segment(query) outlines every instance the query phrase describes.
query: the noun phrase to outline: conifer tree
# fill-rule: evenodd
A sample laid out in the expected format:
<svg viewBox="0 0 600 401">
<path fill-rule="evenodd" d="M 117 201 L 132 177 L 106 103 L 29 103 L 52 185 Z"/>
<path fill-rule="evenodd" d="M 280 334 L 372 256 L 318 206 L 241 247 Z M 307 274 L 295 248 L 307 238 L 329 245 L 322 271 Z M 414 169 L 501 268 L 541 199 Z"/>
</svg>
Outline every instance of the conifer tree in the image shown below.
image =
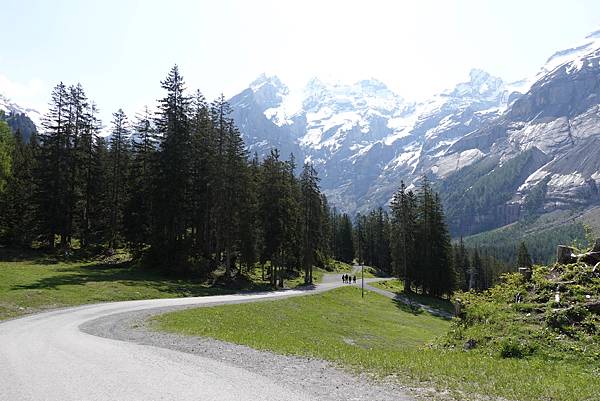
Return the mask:
<svg viewBox="0 0 600 401">
<path fill-rule="evenodd" d="M 34 205 L 32 196 L 33 182 L 34 160 L 37 149 L 37 139 L 34 132 L 30 137 L 29 142 L 25 142 L 19 129 L 14 136 L 14 145 L 11 157 L 11 168 L 4 192 L 0 192 L 0 235 L 6 243 L 23 247 L 30 246 L 36 231 L 35 226 Z"/>
<path fill-rule="evenodd" d="M 247 185 L 243 203 L 242 203 L 240 215 L 240 263 L 246 267 L 246 271 L 249 272 L 257 261 L 259 249 L 261 245 L 259 239 L 261 237 L 258 193 L 260 184 L 260 167 L 258 157 L 256 154 L 251 161 L 247 170 Z"/>
<path fill-rule="evenodd" d="M 405 182 L 401 182 L 399 190 L 395 193 L 390 206 L 392 213 L 392 226 L 391 233 L 392 237 L 391 250 L 394 269 L 397 276 L 403 280 L 406 293 L 410 292 L 413 281 L 414 283 L 416 272 L 415 270 L 417 261 L 416 248 L 416 200 L 412 192 L 406 192 Z"/>
<path fill-rule="evenodd" d="M 193 253 L 199 257 L 210 260 L 213 247 L 212 228 L 215 215 L 214 199 L 218 176 L 216 174 L 217 163 L 216 158 L 214 135 L 209 106 L 201 92 L 197 91 L 192 101 L 191 122 L 191 148 L 192 158 L 191 165 L 190 218 Z"/>
<path fill-rule="evenodd" d="M 291 153 L 288 160 L 284 164 L 284 172 L 286 179 L 286 195 L 287 221 L 283 246 L 283 260 L 286 273 L 299 269 L 303 264 L 303 237 L 302 194 L 299 180 L 295 177 L 296 165 L 295 156 Z M 281 279 L 285 276 L 281 274 Z"/>
<path fill-rule="evenodd" d="M 366 263 L 367 245 L 368 239 L 367 241 L 366 229 L 367 223 L 366 218 L 362 214 L 358 213 L 356 217 L 355 230 L 354 234 L 355 244 L 355 250 L 356 256 L 358 263 L 362 265 Z"/>
<path fill-rule="evenodd" d="M 531 268 L 533 264 L 526 245 L 524 242 L 521 242 L 518 247 L 517 258 L 517 267 L 524 267 Z"/>
<path fill-rule="evenodd" d="M 341 260 L 341 239 L 340 235 L 341 225 L 340 223 L 341 217 L 336 208 L 334 206 L 331 210 L 330 217 L 331 234 L 330 241 L 330 246 L 333 258 L 337 260 Z"/>
<path fill-rule="evenodd" d="M 227 133 L 227 144 L 225 156 L 225 166 L 223 179 L 225 183 L 224 188 L 223 206 L 222 224 L 228 229 L 223 234 L 223 243 L 225 254 L 225 266 L 228 272 L 235 267 L 235 262 L 240 245 L 240 225 L 242 218 L 241 213 L 243 209 L 244 201 L 250 197 L 249 189 L 247 185 L 248 177 L 248 168 L 246 151 L 238 129 L 235 126 L 232 120 L 230 120 Z"/>
<path fill-rule="evenodd" d="M 191 159 L 190 154 L 191 148 L 189 120 L 188 116 L 190 103 L 190 99 L 185 93 L 184 81 L 177 66 L 174 66 L 161 84 L 166 93 L 165 97 L 159 101 L 159 107 L 155 120 L 157 132 L 160 136 L 160 145 L 157 161 L 157 168 L 154 180 L 153 213 L 152 248 L 153 260 L 163 267 L 180 272 L 187 269 L 190 247 L 188 241 L 187 221 L 189 214 L 189 199 Z"/>
<path fill-rule="evenodd" d="M 325 194 L 321 193 L 321 203 L 322 209 L 321 213 L 322 223 L 322 231 L 321 242 L 319 248 L 320 252 L 320 256 L 323 262 L 328 262 L 333 255 L 333 251 L 331 247 L 332 233 L 333 232 L 331 218 L 331 210 L 328 203 L 327 198 Z"/>
<path fill-rule="evenodd" d="M 352 223 L 350 218 L 347 214 L 343 214 L 340 219 L 339 226 L 339 247 L 340 245 L 339 254 L 339 259 L 346 263 L 352 263 L 354 256 L 354 251 L 353 230 Z"/>
<path fill-rule="evenodd" d="M 373 266 L 387 273 L 391 273 L 391 259 L 390 236 L 391 232 L 390 221 L 387 213 L 381 207 L 376 210 L 372 210 L 368 215 L 357 215 L 354 234 L 357 257 L 359 257 L 360 261 L 370 266 Z"/>
<path fill-rule="evenodd" d="M 473 251 L 473 254 L 471 258 L 470 279 L 469 290 L 474 289 L 478 290 L 482 290 L 485 288 L 484 285 L 485 280 L 484 271 L 482 260 L 479 253 L 479 251 L 476 247 Z"/>
<path fill-rule="evenodd" d="M 79 210 L 82 204 L 83 170 L 85 158 L 84 148 L 82 145 L 82 139 L 85 135 L 89 122 L 90 116 L 88 113 L 88 100 L 81 83 L 67 88 L 67 105 L 66 142 L 65 155 L 67 162 L 66 180 L 67 182 L 67 191 L 65 195 L 66 200 L 65 235 L 61 235 L 61 245 L 63 249 L 71 247 L 71 241 L 72 237 L 78 234 L 82 223 L 80 220 L 81 214 Z"/>
<path fill-rule="evenodd" d="M 279 153 L 275 148 L 263 162 L 259 199 L 261 219 L 264 234 L 261 262 L 271 261 L 271 285 L 278 285 L 278 272 L 282 265 L 283 261 L 283 240 L 286 234 L 286 224 L 289 220 L 289 209 L 287 208 L 288 196 L 286 188 L 287 184 L 287 178 L 285 172 L 285 166 L 283 162 L 279 160 Z"/>
<path fill-rule="evenodd" d="M 317 254 L 322 237 L 323 229 L 322 212 L 321 195 L 318 183 L 319 179 L 316 171 L 312 165 L 305 163 L 300 179 L 302 195 L 302 213 L 303 219 L 302 226 L 303 248 L 303 265 L 305 272 L 305 284 L 312 284 L 313 280 L 313 267 L 316 262 Z"/>
<path fill-rule="evenodd" d="M 377 256 L 375 263 L 375 266 L 387 274 L 392 274 L 391 259 L 391 248 L 390 239 L 391 231 L 390 220 L 387 212 L 380 207 L 376 214 L 376 228 L 375 232 L 376 234 L 375 243 L 377 244 L 375 252 Z"/>
<path fill-rule="evenodd" d="M 67 196 L 69 190 L 67 176 L 69 170 L 68 166 L 67 143 L 69 139 L 67 131 L 68 98 L 66 86 L 62 82 L 53 89 L 47 114 L 44 117 L 42 124 L 43 130 L 40 136 L 40 150 L 35 174 L 36 180 L 36 205 L 38 226 L 41 235 L 50 249 L 54 249 L 56 235 L 60 235 L 64 244 L 67 233 L 67 225 L 65 220 L 68 216 Z"/>
<path fill-rule="evenodd" d="M 97 227 L 94 220 L 94 209 L 104 206 L 100 199 L 104 194 L 104 187 L 98 188 L 98 181 L 102 181 L 106 172 L 103 165 L 99 167 L 96 152 L 97 148 L 96 143 L 98 139 L 101 128 L 101 121 L 97 118 L 98 110 L 95 104 L 92 102 L 88 105 L 87 112 L 87 124 L 82 128 L 81 137 L 79 143 L 79 156 L 81 180 L 81 193 L 79 210 L 80 212 L 80 233 L 81 245 L 85 248 L 98 241 L 98 236 L 93 234 Z M 95 236 L 95 241 L 91 240 Z"/>
<path fill-rule="evenodd" d="M 104 247 L 110 238 L 110 213 L 106 213 L 111 209 L 111 187 L 109 177 L 111 170 L 111 160 L 110 160 L 108 143 L 104 137 L 97 137 L 94 142 L 92 158 L 90 168 L 90 176 L 87 189 L 90 201 L 87 211 L 87 218 L 89 222 L 88 239 L 89 245 L 99 246 Z"/>
<path fill-rule="evenodd" d="M 140 254 L 145 245 L 150 243 L 152 226 L 152 203 L 154 190 L 153 185 L 153 178 L 156 171 L 156 162 L 158 142 L 148 107 L 145 107 L 144 112 L 136 116 L 136 121 L 133 125 L 131 135 L 131 154 L 128 179 L 129 195 L 126 200 L 123 226 L 124 237 L 136 255 Z"/>
<path fill-rule="evenodd" d="M 108 241 L 108 248 L 113 249 L 119 245 L 119 240 L 123 230 L 123 217 L 125 205 L 128 195 L 128 184 L 127 180 L 129 177 L 128 171 L 130 154 L 129 143 L 130 145 L 129 129 L 127 117 L 121 108 L 113 114 L 112 129 L 109 152 L 110 166 L 110 231 Z"/>
<path fill-rule="evenodd" d="M 433 265 L 431 267 L 433 273 L 429 287 L 429 292 L 435 296 L 450 295 L 455 288 L 456 284 L 456 273 L 452 262 L 451 245 L 451 238 L 446 224 L 444 218 L 440 196 L 435 192 L 433 202 L 432 231 L 432 238 L 434 246 L 432 248 Z"/>
<path fill-rule="evenodd" d="M 4 121 L 0 120 L 0 193 L 4 192 L 8 180 L 12 169 L 12 158 L 14 143 L 11 131 L 8 125 Z"/>
<path fill-rule="evenodd" d="M 458 244 L 454 245 L 453 250 L 453 262 L 454 268 L 456 272 L 456 283 L 457 288 L 464 291 L 469 289 L 469 269 L 470 263 L 468 254 L 462 237 L 461 237 Z"/>
</svg>

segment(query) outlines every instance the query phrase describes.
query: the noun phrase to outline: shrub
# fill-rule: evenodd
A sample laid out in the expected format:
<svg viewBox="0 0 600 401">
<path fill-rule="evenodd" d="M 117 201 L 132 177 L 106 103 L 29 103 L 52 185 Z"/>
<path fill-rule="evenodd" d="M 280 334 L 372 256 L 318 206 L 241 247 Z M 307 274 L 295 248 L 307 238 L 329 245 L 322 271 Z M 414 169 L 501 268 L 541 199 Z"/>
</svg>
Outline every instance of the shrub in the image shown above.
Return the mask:
<svg viewBox="0 0 600 401">
<path fill-rule="evenodd" d="M 531 355 L 535 352 L 535 349 L 536 348 L 525 342 L 516 340 L 512 338 L 504 338 L 500 343 L 500 356 L 503 358 L 515 358 L 519 359 Z"/>
</svg>

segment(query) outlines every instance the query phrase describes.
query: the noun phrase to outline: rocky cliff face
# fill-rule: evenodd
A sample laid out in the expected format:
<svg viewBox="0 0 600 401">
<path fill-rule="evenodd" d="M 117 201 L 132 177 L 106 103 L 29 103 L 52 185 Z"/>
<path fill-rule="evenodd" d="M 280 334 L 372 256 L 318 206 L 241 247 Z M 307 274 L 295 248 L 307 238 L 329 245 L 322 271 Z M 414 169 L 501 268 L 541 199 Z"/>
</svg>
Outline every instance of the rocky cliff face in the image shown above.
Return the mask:
<svg viewBox="0 0 600 401">
<path fill-rule="evenodd" d="M 231 99 L 235 118 L 252 153 L 266 154 L 273 146 L 279 147 L 283 154 L 293 152 L 299 160 L 313 162 L 320 173 L 323 188 L 335 205 L 351 212 L 386 203 L 399 181 L 398 177 L 413 176 L 415 171 L 425 169 L 457 139 L 474 130 L 487 118 L 497 115 L 508 103 L 510 89 L 499 79 L 479 70 L 472 70 L 470 80 L 423 103 L 407 102 L 377 80 L 363 80 L 350 85 L 327 83 L 314 78 L 301 90 L 291 91 L 276 77 L 261 76 L 246 90 Z M 435 167 L 443 174 L 449 174 L 458 167 L 471 163 L 481 156 L 476 152 L 467 152 L 458 160 L 448 160 Z"/>
<path fill-rule="evenodd" d="M 519 98 L 500 116 L 487 122 L 484 127 L 461 138 L 450 147 L 444 157 L 449 157 L 475 148 L 482 153 L 484 158 L 495 157 L 499 160 L 493 175 L 508 161 L 534 149 L 539 156 L 533 166 L 539 165 L 524 178 L 522 174 L 514 178 L 514 183 L 520 183 L 510 197 L 506 196 L 502 200 L 503 204 L 519 208 L 515 219 L 525 214 L 549 212 L 553 210 L 579 208 L 600 203 L 598 188 L 600 181 L 600 158 L 597 153 L 600 136 L 600 53 L 599 33 L 588 36 L 589 44 L 552 56 L 528 92 Z M 479 230 L 476 225 L 469 228 L 466 233 Z M 557 65 L 556 58 L 560 56 L 562 63 Z M 455 206 L 448 204 L 450 210 Z"/>
<path fill-rule="evenodd" d="M 322 188 L 332 204 L 349 213 L 360 212 L 387 204 L 402 180 L 411 185 L 424 175 L 429 176 L 441 191 L 453 234 L 471 234 L 510 223 L 527 215 L 544 213 L 559 209 L 583 208 L 600 204 L 600 80 L 600 30 L 588 36 L 580 44 L 553 54 L 535 76 L 515 83 L 508 83 L 481 70 L 472 70 L 466 80 L 424 102 L 407 101 L 378 80 L 370 79 L 348 84 L 327 82 L 314 78 L 301 89 L 290 89 L 276 77 L 261 75 L 244 90 L 230 100 L 234 118 L 250 151 L 263 156 L 276 146 L 284 157 L 293 152 L 299 165 L 305 162 L 312 162 L 319 172 Z M 4 110 L 11 126 L 24 130 L 40 123 L 37 111 L 22 108 L 0 95 L 0 110 Z"/>
<path fill-rule="evenodd" d="M 37 126 L 41 125 L 41 117 L 40 113 L 33 109 L 29 108 L 24 108 L 16 104 L 6 97 L 0 94 L 0 110 L 4 117 L 0 117 L 6 121 L 13 131 L 19 130 L 25 139 L 29 138 L 30 135 L 37 130 Z"/>
<path fill-rule="evenodd" d="M 584 207 L 599 203 L 600 169 L 600 57 L 600 30 L 574 47 L 555 53 L 534 77 L 510 85 L 480 70 L 472 70 L 468 80 L 422 103 L 408 102 L 377 80 L 360 81 L 352 85 L 332 84 L 313 79 L 301 91 L 291 91 L 275 77 L 260 76 L 250 87 L 231 100 L 236 120 L 251 150 L 263 155 L 274 145 L 286 153 L 293 152 L 299 161 L 313 162 L 320 173 L 323 188 L 333 205 L 352 213 L 387 204 L 400 182 L 414 183 L 423 175 L 428 175 L 441 190 L 454 234 L 466 235 L 508 224 L 528 214 L 538 214 L 562 208 Z"/>
</svg>

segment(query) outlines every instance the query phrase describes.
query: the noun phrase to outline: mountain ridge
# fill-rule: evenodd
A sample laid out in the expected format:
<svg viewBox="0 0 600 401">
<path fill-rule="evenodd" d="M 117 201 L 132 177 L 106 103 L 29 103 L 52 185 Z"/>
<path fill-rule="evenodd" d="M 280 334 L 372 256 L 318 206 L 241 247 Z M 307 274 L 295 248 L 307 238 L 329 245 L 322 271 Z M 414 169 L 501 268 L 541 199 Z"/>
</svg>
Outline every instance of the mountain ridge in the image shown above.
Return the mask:
<svg viewBox="0 0 600 401">
<path fill-rule="evenodd" d="M 585 172 L 579 172 L 577 162 L 581 154 L 596 146 L 600 92 L 597 83 L 600 72 L 600 30 L 586 36 L 582 44 L 553 54 L 534 77 L 511 83 L 477 69 L 470 70 L 469 79 L 422 102 L 411 102 L 394 93 L 377 80 L 365 80 L 352 84 L 330 84 L 317 79 L 310 80 L 302 91 L 294 93 L 276 77 L 263 76 L 266 85 L 274 81 L 272 96 L 258 96 L 261 102 L 244 103 L 236 95 L 231 99 L 235 121 L 242 122 L 241 131 L 251 150 L 263 155 L 275 142 L 302 160 L 314 163 L 321 175 L 323 189 L 334 206 L 351 213 L 362 212 L 375 207 L 386 206 L 402 179 L 412 186 L 422 175 L 429 175 L 438 186 L 453 175 L 470 174 L 475 181 L 493 178 L 505 182 L 493 202 L 495 213 L 471 216 L 456 212 L 460 205 L 452 204 L 453 194 L 445 194 L 445 206 L 456 219 L 450 224 L 455 235 L 467 235 L 513 222 L 531 213 L 545 213 L 557 208 L 584 207 L 600 202 L 595 196 L 600 180 L 600 163 L 588 158 Z M 513 181 L 501 179 L 497 174 L 511 170 L 504 164 L 519 156 L 512 164 L 526 163 L 527 175 L 517 174 Z M 243 117 L 251 114 L 260 122 L 260 130 L 249 126 Z M 469 166 L 486 172 L 475 177 L 464 168 Z M 544 194 L 535 211 L 533 199 L 541 190 Z M 257 97 L 251 86 L 245 93 L 245 99 Z M 475 182 L 455 190 L 467 193 Z M 271 133 L 272 137 L 266 141 L 262 131 Z M 254 132 L 253 138 L 246 132 Z"/>
<path fill-rule="evenodd" d="M 314 76 L 301 88 L 290 88 L 276 76 L 261 74 L 245 89 L 230 99 L 234 119 L 250 152 L 263 156 L 276 146 L 284 156 L 294 154 L 300 165 L 304 162 L 313 163 L 319 172 L 322 188 L 332 205 L 352 214 L 387 205 L 402 179 L 410 188 L 424 175 L 429 176 L 442 193 L 453 235 L 468 235 L 508 224 L 532 214 L 546 213 L 561 208 L 586 207 L 599 204 L 600 161 L 587 154 L 600 148 L 600 30 L 592 33 L 574 46 L 555 52 L 534 76 L 510 84 L 480 69 L 472 69 L 464 81 L 423 101 L 407 100 L 375 78 L 346 83 L 327 81 Z M 0 94 L 0 109 L 5 111 L 13 129 L 40 126 L 40 115 L 36 110 L 23 108 Z M 512 177 L 502 177 L 515 167 L 526 168 Z M 496 188 L 494 195 L 484 193 L 486 188 Z M 459 202 L 466 202 L 473 207 L 469 211 Z"/>
</svg>

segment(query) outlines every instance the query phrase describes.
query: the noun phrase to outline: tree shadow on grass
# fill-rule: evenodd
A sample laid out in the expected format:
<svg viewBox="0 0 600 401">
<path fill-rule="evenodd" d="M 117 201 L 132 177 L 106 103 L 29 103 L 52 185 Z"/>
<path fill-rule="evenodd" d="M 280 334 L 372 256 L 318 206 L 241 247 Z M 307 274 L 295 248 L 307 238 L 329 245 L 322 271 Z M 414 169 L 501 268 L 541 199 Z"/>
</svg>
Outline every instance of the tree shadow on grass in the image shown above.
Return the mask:
<svg viewBox="0 0 600 401">
<path fill-rule="evenodd" d="M 406 298 L 405 297 L 401 299 L 398 295 L 396 298 L 393 298 L 393 301 L 396 306 L 396 307 L 405 312 L 412 314 L 416 316 L 421 315 L 424 311 L 420 306 L 412 302 L 411 302 Z"/>
<path fill-rule="evenodd" d="M 197 280 L 186 280 L 170 277 L 155 271 L 147 270 L 131 266 L 127 264 L 106 264 L 99 263 L 87 265 L 67 266 L 57 269 L 57 275 L 41 278 L 33 283 L 13 286 L 12 290 L 27 290 L 56 289 L 61 286 L 70 285 L 85 285 L 89 283 L 104 283 L 117 282 L 122 285 L 136 287 L 147 287 L 174 296 L 199 296 L 225 294 L 233 292 L 233 290 L 220 286 L 209 286 L 205 281 Z"/>
<path fill-rule="evenodd" d="M 0 246 L 0 262 L 20 262 L 26 260 L 32 260 L 32 263 L 37 263 L 37 259 L 45 259 L 47 256 L 42 251 L 33 249 L 23 248 L 8 247 L 4 246 Z"/>
<path fill-rule="evenodd" d="M 419 315 L 425 312 L 427 312 L 437 317 L 447 320 L 451 320 L 452 316 L 452 308 L 450 303 L 441 299 L 417 294 L 396 293 L 396 297 L 394 298 L 394 302 L 399 309 L 414 315 Z"/>
<path fill-rule="evenodd" d="M 311 291 L 316 289 L 317 288 L 316 284 L 312 283 L 313 284 L 306 284 L 302 283 L 294 287 L 288 288 L 285 289 L 289 289 L 301 291 Z"/>
</svg>

